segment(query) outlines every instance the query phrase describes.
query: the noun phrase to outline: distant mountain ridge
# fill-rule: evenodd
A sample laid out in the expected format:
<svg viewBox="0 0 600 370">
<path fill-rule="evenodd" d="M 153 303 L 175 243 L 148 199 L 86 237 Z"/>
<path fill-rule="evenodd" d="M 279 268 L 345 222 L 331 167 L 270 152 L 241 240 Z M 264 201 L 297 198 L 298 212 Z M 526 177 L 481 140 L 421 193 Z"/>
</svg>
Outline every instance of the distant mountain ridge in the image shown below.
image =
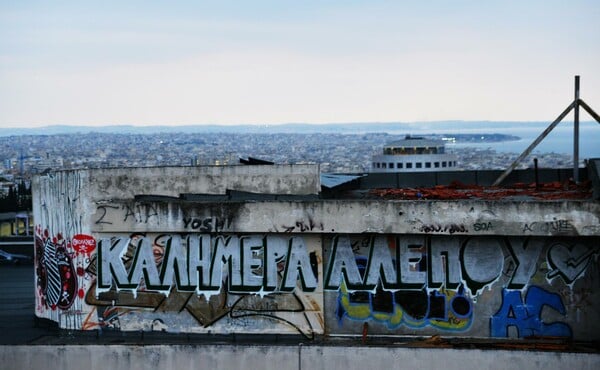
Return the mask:
<svg viewBox="0 0 600 370">
<path fill-rule="evenodd" d="M 454 130 L 458 131 L 465 130 L 481 132 L 486 132 L 497 129 L 506 129 L 527 126 L 533 128 L 539 127 L 542 131 L 550 123 L 535 121 L 531 122 L 523 121 L 457 121 L 401 122 L 332 123 L 318 124 L 296 123 L 261 125 L 242 124 L 236 125 L 221 125 L 209 124 L 205 125 L 153 126 L 118 125 L 96 126 L 88 126 L 52 125 L 34 128 L 0 128 L 0 136 L 27 135 L 47 135 L 85 133 L 114 133 L 129 134 L 176 133 L 262 133 L 333 133 L 350 134 L 374 132 L 403 133 L 417 133 Z"/>
</svg>

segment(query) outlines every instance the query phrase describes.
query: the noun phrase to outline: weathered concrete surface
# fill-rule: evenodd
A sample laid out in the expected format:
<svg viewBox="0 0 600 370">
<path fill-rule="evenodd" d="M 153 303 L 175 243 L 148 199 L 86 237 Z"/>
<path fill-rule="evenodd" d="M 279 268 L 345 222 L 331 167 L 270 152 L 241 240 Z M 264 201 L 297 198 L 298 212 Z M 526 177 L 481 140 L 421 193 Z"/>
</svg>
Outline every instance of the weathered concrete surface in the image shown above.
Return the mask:
<svg viewBox="0 0 600 370">
<path fill-rule="evenodd" d="M 576 341 L 600 341 L 600 203 L 595 201 L 417 201 L 355 200 L 190 201 L 178 195 L 194 193 L 221 194 L 227 189 L 255 192 L 301 194 L 318 193 L 318 176 L 314 166 L 222 167 L 141 168 L 59 172 L 36 178 L 34 183 L 36 316 L 57 322 L 60 328 L 71 330 L 164 331 L 171 333 L 241 333 L 300 334 L 311 340 L 317 335 L 361 335 L 365 324 L 373 335 L 440 335 L 482 338 L 560 337 Z"/>
<path fill-rule="evenodd" d="M 206 203 L 180 201 L 176 200 L 159 202 L 107 199 L 103 201 L 97 200 L 88 220 L 93 232 L 190 232 L 198 230 L 192 221 L 210 219 L 214 229 L 200 231 L 274 233 L 284 232 L 301 233 L 379 233 L 383 234 L 398 233 L 451 235 L 456 234 L 479 235 L 568 236 L 600 236 L 600 203 L 587 201 L 506 201 L 500 202 L 471 200 L 457 201 L 368 201 L 330 200 L 295 202 L 286 201 Z"/>
<path fill-rule="evenodd" d="M 595 370 L 600 367 L 600 354 L 518 351 L 435 349 L 425 348 L 318 346 L 201 345 L 178 345 L 172 346 L 160 345 L 138 346 L 111 345 L 97 346 L 47 346 L 0 346 L 0 362 L 4 370 L 31 369 L 75 369 L 102 368 L 114 370 L 217 369 L 282 369 L 338 370 L 361 369 L 441 369 L 449 370 L 478 369 L 522 369 L 537 370 L 562 369 Z"/>
<path fill-rule="evenodd" d="M 285 166 L 175 167 L 111 169 L 64 171 L 34 178 L 33 185 L 34 219 L 40 224 L 68 235 L 97 232 L 183 232 L 198 231 L 192 228 L 195 219 L 202 221 L 211 219 L 215 229 L 199 231 L 228 232 L 359 233 L 419 233 L 448 235 L 458 233 L 473 235 L 574 236 L 600 236 L 600 203 L 591 201 L 488 201 L 472 200 L 450 201 L 359 201 L 337 200 L 293 202 L 288 201 L 211 203 L 182 201 L 176 199 L 161 201 L 137 201 L 135 195 L 158 195 L 178 198 L 180 194 L 199 193 L 224 194 L 226 189 L 273 194 L 316 194 L 320 191 L 318 166 L 289 165 Z"/>
<path fill-rule="evenodd" d="M 317 194 L 320 190 L 319 165 L 284 165 L 262 166 L 241 166 L 169 167 L 98 169 L 86 171 L 90 185 L 90 195 L 93 199 L 97 197 L 108 198 L 131 198 L 138 194 L 147 194 L 171 196 L 178 196 L 183 193 L 225 194 L 226 189 L 273 194 Z"/>
<path fill-rule="evenodd" d="M 136 195 L 157 195 L 177 198 L 182 194 L 225 194 L 227 189 L 270 194 L 294 194 L 298 195 L 319 194 L 320 188 L 319 165 L 278 165 L 276 166 L 223 166 L 201 167 L 163 167 L 104 169 L 60 171 L 46 175 L 33 177 L 32 186 L 34 218 L 38 223 L 42 222 L 52 230 L 60 230 L 64 233 L 78 232 L 89 233 L 93 218 L 99 206 L 113 199 L 134 199 Z"/>
</svg>

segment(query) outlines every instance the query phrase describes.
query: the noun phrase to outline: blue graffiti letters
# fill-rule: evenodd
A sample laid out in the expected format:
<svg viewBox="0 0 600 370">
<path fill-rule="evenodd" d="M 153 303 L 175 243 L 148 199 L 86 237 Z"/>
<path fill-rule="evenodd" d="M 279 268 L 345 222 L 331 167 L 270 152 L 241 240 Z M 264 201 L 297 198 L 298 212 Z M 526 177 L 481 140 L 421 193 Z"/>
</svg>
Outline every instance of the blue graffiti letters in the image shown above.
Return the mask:
<svg viewBox="0 0 600 370">
<path fill-rule="evenodd" d="M 502 293 L 503 302 L 501 307 L 490 320 L 491 337 L 509 337 L 509 327 L 516 328 L 518 337 L 543 336 L 552 336 L 571 337 L 572 333 L 570 327 L 565 323 L 561 322 L 545 323 L 542 319 L 542 310 L 546 305 L 564 315 L 566 311 L 561 299 L 558 294 L 548 292 L 541 288 L 536 286 L 530 286 L 524 300 L 523 300 L 520 291 L 504 289 Z"/>
</svg>

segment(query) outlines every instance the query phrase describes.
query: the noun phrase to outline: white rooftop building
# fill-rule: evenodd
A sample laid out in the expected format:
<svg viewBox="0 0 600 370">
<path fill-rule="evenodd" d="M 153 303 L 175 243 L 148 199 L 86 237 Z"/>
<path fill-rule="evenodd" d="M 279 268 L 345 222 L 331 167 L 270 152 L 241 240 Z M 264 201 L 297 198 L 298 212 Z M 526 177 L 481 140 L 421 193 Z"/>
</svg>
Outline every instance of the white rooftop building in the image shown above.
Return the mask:
<svg viewBox="0 0 600 370">
<path fill-rule="evenodd" d="M 434 140 L 417 137 L 406 136 L 405 139 L 392 142 L 384 146 L 383 154 L 374 155 L 372 158 L 372 172 L 433 172 L 443 170 L 452 170 L 457 168 L 457 156 L 445 153 L 445 146 L 443 140 Z"/>
</svg>

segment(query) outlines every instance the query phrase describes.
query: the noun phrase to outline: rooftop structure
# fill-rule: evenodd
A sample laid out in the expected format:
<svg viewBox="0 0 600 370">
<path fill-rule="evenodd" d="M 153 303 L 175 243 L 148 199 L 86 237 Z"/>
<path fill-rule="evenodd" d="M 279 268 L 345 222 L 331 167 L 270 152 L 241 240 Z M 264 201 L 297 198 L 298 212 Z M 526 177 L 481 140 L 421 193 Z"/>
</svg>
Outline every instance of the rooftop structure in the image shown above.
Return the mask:
<svg viewBox="0 0 600 370">
<path fill-rule="evenodd" d="M 445 143 L 441 140 L 432 140 L 419 137 L 406 136 L 403 140 L 396 141 L 386 144 L 383 149 L 383 154 L 374 155 L 372 159 L 372 172 L 431 172 L 443 170 L 454 169 L 457 167 L 457 156 L 445 153 Z"/>
<path fill-rule="evenodd" d="M 600 283 L 595 274 L 600 267 L 600 205 L 594 192 L 598 187 L 598 161 L 590 161 L 583 174 L 588 187 L 568 182 L 569 170 L 513 171 L 507 178 L 505 187 L 489 187 L 500 171 L 450 171 L 431 173 L 372 173 L 362 176 L 320 176 L 317 165 L 282 166 L 174 167 L 56 171 L 34 178 L 36 315 L 69 330 L 164 331 L 168 333 L 213 334 L 297 335 L 307 340 L 353 337 L 445 336 L 457 338 L 519 341 L 527 338 L 551 337 L 555 340 L 596 342 L 600 341 Z M 484 197 L 485 193 L 500 193 L 515 190 L 506 196 Z M 463 196 L 435 196 L 452 190 Z"/>
</svg>

